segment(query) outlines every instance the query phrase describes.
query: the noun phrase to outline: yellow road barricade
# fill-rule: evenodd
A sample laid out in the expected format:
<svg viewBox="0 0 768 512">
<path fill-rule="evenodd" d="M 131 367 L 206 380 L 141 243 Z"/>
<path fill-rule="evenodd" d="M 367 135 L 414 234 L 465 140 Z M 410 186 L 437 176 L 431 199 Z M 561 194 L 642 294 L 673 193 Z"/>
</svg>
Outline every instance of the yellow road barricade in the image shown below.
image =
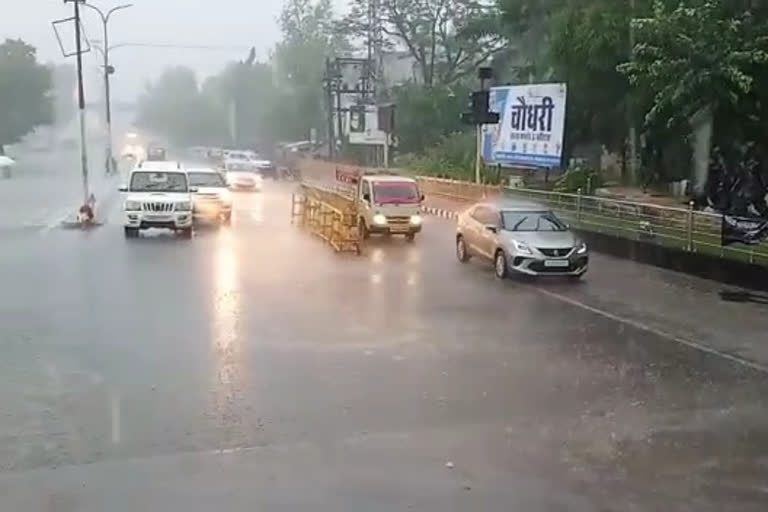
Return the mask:
<svg viewBox="0 0 768 512">
<path fill-rule="evenodd" d="M 352 197 L 342 192 L 321 186 L 307 183 L 301 183 L 297 191 L 292 196 L 292 223 L 316 235 L 324 240 L 338 252 L 354 252 L 360 255 L 362 250 L 357 221 L 357 205 Z"/>
</svg>

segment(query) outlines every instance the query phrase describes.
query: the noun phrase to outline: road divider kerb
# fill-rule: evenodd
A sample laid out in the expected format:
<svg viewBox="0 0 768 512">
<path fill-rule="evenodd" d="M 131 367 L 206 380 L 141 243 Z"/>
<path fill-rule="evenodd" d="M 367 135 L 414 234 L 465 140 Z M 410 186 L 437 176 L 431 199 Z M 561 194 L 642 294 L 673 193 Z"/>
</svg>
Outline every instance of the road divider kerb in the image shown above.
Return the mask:
<svg viewBox="0 0 768 512">
<path fill-rule="evenodd" d="M 428 206 L 425 206 L 421 208 L 424 213 L 428 215 L 435 216 L 449 220 L 456 221 L 458 220 L 458 212 L 441 208 L 437 208 Z"/>
</svg>

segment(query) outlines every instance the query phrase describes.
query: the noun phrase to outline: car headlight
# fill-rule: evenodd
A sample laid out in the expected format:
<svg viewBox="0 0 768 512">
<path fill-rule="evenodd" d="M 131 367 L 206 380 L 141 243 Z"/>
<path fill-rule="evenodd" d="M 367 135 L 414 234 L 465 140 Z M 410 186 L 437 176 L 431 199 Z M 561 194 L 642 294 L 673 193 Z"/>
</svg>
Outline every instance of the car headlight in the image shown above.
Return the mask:
<svg viewBox="0 0 768 512">
<path fill-rule="evenodd" d="M 373 223 L 377 225 L 383 225 L 387 224 L 387 219 L 385 215 L 381 214 L 377 214 L 373 216 Z"/>
<path fill-rule="evenodd" d="M 576 252 L 578 253 L 576 254 L 583 254 L 587 253 L 588 249 L 586 243 L 582 242 L 578 247 Z"/>
<path fill-rule="evenodd" d="M 422 217 L 419 215 L 412 215 L 410 218 L 410 224 L 417 226 L 422 224 Z"/>
<path fill-rule="evenodd" d="M 517 252 L 523 254 L 532 254 L 531 248 L 525 243 L 513 240 L 513 243 Z"/>
<path fill-rule="evenodd" d="M 175 210 L 178 211 L 187 212 L 192 210 L 192 206 L 191 202 L 181 202 L 176 204 Z"/>
<path fill-rule="evenodd" d="M 125 201 L 124 208 L 127 211 L 140 211 L 142 207 L 141 202 L 137 201 Z"/>
</svg>

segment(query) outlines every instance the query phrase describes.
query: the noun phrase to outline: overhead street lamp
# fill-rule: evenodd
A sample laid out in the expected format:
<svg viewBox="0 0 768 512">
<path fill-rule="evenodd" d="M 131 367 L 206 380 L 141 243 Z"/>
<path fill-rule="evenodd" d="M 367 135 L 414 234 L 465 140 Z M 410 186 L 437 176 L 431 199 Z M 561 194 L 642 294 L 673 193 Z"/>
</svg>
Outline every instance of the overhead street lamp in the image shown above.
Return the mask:
<svg viewBox="0 0 768 512">
<path fill-rule="evenodd" d="M 107 174 L 111 174 L 116 171 L 114 163 L 112 133 L 111 99 L 110 98 L 110 75 L 114 73 L 115 69 L 109 64 L 109 54 L 110 50 L 109 43 L 108 23 L 112 14 L 118 11 L 132 7 L 134 4 L 125 4 L 114 7 L 105 12 L 99 8 L 89 3 L 83 3 L 82 5 L 95 11 L 100 15 L 103 26 L 103 51 L 101 51 L 103 58 L 103 63 L 105 94 L 106 122 L 107 126 L 107 143 L 106 170 Z"/>
</svg>

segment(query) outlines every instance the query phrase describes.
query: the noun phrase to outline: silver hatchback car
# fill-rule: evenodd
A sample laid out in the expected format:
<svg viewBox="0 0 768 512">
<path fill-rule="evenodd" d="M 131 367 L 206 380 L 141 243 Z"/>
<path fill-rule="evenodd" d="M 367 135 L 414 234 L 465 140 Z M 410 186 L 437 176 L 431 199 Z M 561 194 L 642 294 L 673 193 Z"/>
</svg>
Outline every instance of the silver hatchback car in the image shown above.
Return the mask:
<svg viewBox="0 0 768 512">
<path fill-rule="evenodd" d="M 456 237 L 456 253 L 459 261 L 466 263 L 474 256 L 485 258 L 493 262 L 496 276 L 503 279 L 513 272 L 530 275 L 557 275 L 579 280 L 587 271 L 589 260 L 588 248 L 552 211 L 541 205 L 510 200 L 502 200 L 495 203 L 482 203 L 474 205 L 459 216 Z"/>
</svg>

